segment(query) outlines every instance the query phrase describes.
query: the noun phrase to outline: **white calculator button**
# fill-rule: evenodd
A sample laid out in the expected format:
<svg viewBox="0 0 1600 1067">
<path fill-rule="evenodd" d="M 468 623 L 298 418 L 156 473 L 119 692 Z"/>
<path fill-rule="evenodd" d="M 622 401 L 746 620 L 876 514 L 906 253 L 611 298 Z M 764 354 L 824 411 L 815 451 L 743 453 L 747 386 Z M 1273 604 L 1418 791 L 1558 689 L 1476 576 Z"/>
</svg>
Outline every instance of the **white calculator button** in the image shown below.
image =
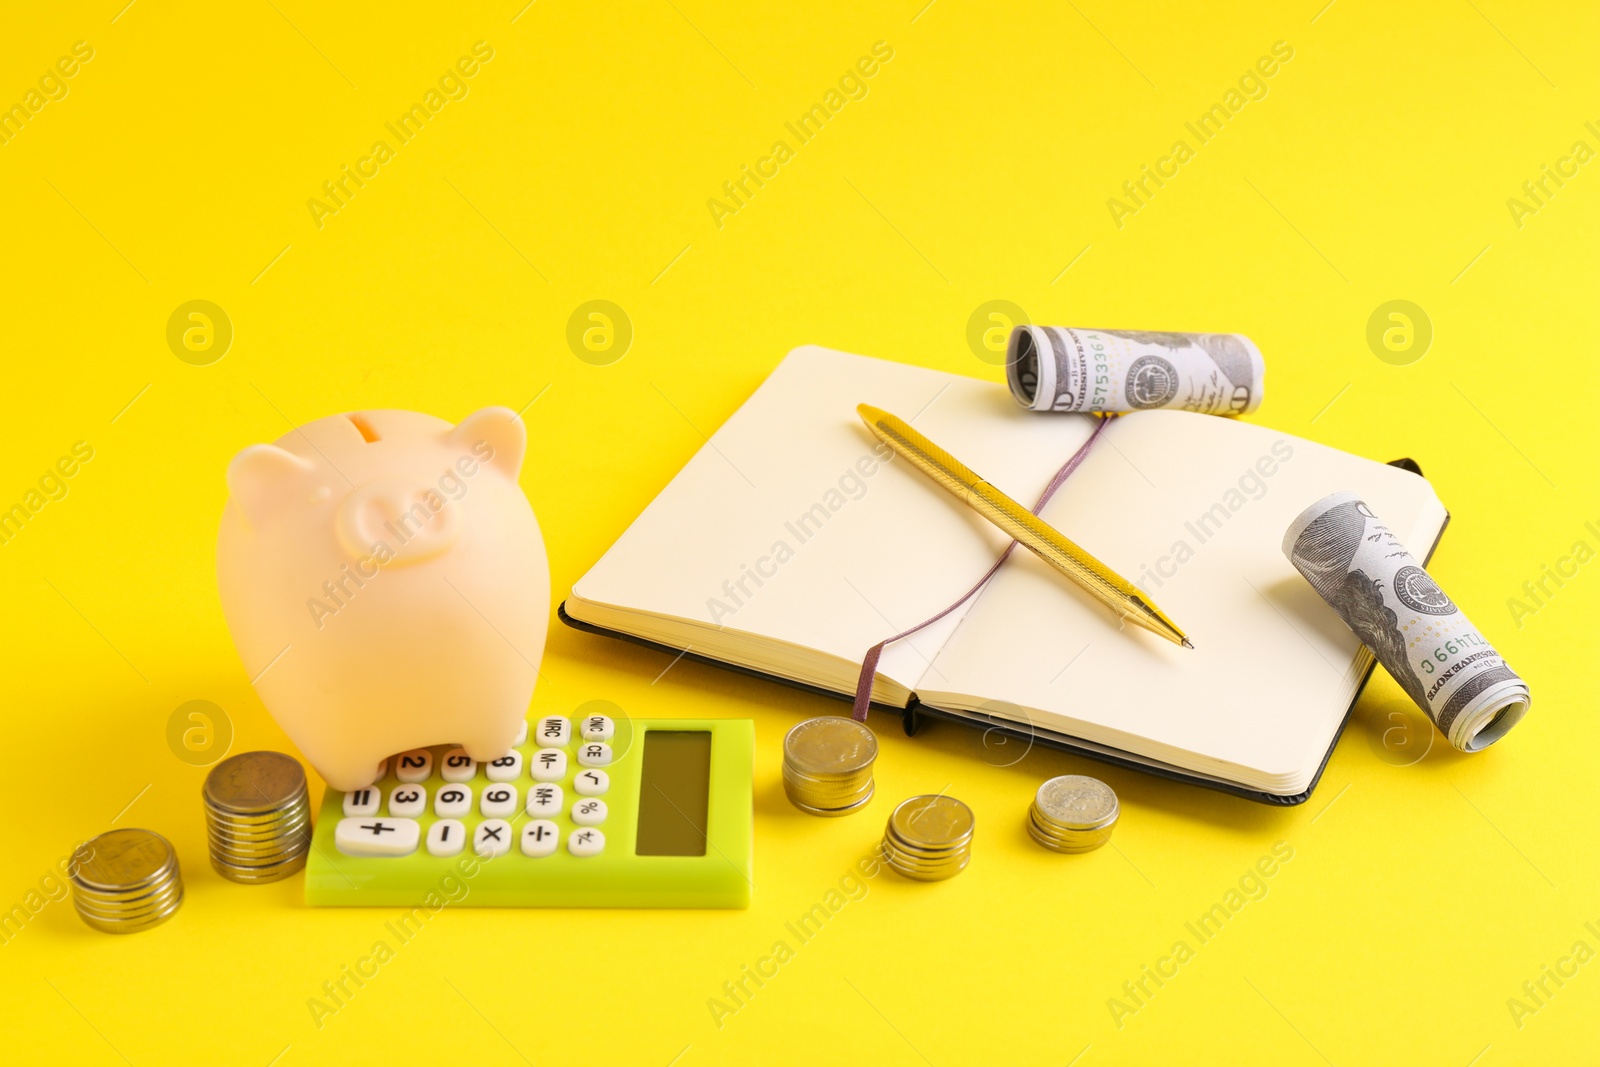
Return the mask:
<svg viewBox="0 0 1600 1067">
<path fill-rule="evenodd" d="M 586 798 L 574 804 L 571 813 L 572 821 L 579 826 L 597 826 L 604 822 L 608 814 L 606 802 L 596 798 Z"/>
<path fill-rule="evenodd" d="M 373 781 L 376 782 L 382 779 L 385 775 L 387 760 L 380 760 L 377 765 Z"/>
<path fill-rule="evenodd" d="M 496 818 L 481 823 L 477 826 L 473 840 L 474 851 L 480 856 L 490 858 L 501 856 L 509 851 L 514 831 L 508 821 Z"/>
<path fill-rule="evenodd" d="M 613 720 L 606 716 L 597 715 L 584 718 L 581 725 L 581 735 L 584 741 L 599 742 L 608 742 L 613 738 L 615 731 L 615 725 Z"/>
<path fill-rule="evenodd" d="M 536 783 L 528 789 L 525 811 L 530 817 L 553 817 L 561 812 L 564 799 L 562 786 L 552 783 Z"/>
<path fill-rule="evenodd" d="M 449 857 L 459 854 L 464 848 L 467 837 L 467 832 L 462 822 L 454 819 L 443 819 L 431 825 L 426 838 L 426 847 L 430 855 L 437 857 Z"/>
<path fill-rule="evenodd" d="M 542 782 L 556 782 L 565 777 L 567 771 L 568 757 L 565 751 L 553 748 L 544 748 L 535 753 L 531 759 L 530 766 L 531 777 Z"/>
<path fill-rule="evenodd" d="M 394 787 L 389 796 L 388 810 L 390 816 L 398 818 L 415 818 L 423 814 L 426 808 L 426 790 L 423 786 L 407 784 Z"/>
<path fill-rule="evenodd" d="M 518 734 L 516 738 L 513 742 L 512 747 L 519 747 L 526 743 L 529 732 L 529 725 L 527 721 L 523 720 L 520 725 Z"/>
<path fill-rule="evenodd" d="M 536 819 L 522 826 L 520 837 L 520 847 L 523 854 L 535 858 L 553 855 L 559 846 L 560 832 L 555 822 L 545 819 Z"/>
<path fill-rule="evenodd" d="M 609 765 L 613 758 L 612 748 L 608 744 L 601 742 L 590 742 L 582 745 L 578 750 L 577 757 L 580 764 L 586 767 L 601 767 Z"/>
<path fill-rule="evenodd" d="M 513 782 L 521 776 L 523 765 L 523 753 L 513 750 L 485 764 L 485 773 L 490 780 L 496 782 Z"/>
<path fill-rule="evenodd" d="M 481 814 L 492 819 L 500 819 L 514 814 L 517 806 L 517 790 L 514 785 L 497 783 L 486 786 L 481 795 L 480 808 Z"/>
<path fill-rule="evenodd" d="M 417 749 L 402 753 L 395 758 L 396 778 L 403 783 L 418 783 L 426 780 L 432 770 L 433 756 L 428 749 Z"/>
<path fill-rule="evenodd" d="M 598 829 L 585 827 L 575 830 L 569 835 L 568 846 L 569 852 L 575 856 L 584 857 L 597 855 L 602 852 L 605 846 L 605 840 L 603 832 Z"/>
<path fill-rule="evenodd" d="M 382 793 L 377 787 L 367 787 L 346 792 L 343 799 L 343 814 L 348 817 L 374 816 L 378 814 Z"/>
<path fill-rule="evenodd" d="M 564 747 L 570 743 L 572 734 L 570 721 L 565 718 L 557 716 L 550 716 L 539 719 L 536 730 L 535 739 L 540 745 L 548 747 Z"/>
<path fill-rule="evenodd" d="M 456 819 L 471 813 L 472 793 L 470 786 L 458 784 L 448 784 L 441 787 L 435 795 L 434 806 L 435 815 L 445 819 Z"/>
<path fill-rule="evenodd" d="M 609 787 L 609 776 L 607 772 L 598 768 L 583 770 L 575 776 L 573 784 L 575 791 L 582 796 L 597 796 L 605 794 Z"/>
<path fill-rule="evenodd" d="M 446 782 L 459 783 L 468 781 L 476 774 L 476 762 L 471 759 L 462 748 L 455 748 L 446 752 L 442 758 L 441 775 Z"/>
<path fill-rule="evenodd" d="M 588 771 L 579 771 L 578 776 L 573 777 L 573 790 L 581 797 L 603 797 L 605 790 L 611 789 L 611 776 L 598 768 L 593 768 Z"/>
<path fill-rule="evenodd" d="M 404 856 L 416 851 L 420 837 L 420 823 L 410 819 L 387 819 L 358 817 L 341 819 L 335 828 L 336 847 L 345 855 L 381 857 Z"/>
</svg>

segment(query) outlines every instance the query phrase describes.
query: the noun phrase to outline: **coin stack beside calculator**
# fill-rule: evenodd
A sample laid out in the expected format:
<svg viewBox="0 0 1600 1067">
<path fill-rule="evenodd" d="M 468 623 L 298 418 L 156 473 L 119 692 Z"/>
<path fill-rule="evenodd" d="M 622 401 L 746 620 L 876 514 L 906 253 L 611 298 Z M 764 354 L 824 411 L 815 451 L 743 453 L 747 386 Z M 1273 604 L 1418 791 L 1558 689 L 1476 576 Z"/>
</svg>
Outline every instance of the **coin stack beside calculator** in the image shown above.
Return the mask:
<svg viewBox="0 0 1600 1067">
<path fill-rule="evenodd" d="M 156 926 L 172 916 L 183 902 L 183 887 L 176 854 L 167 839 L 151 831 L 131 828 L 108 831 L 76 848 L 69 869 L 74 906 L 86 925 L 107 933 L 130 933 Z"/>
<path fill-rule="evenodd" d="M 908 878 L 924 881 L 936 881 L 953 877 L 969 864 L 974 821 L 972 810 L 960 800 L 940 794 L 911 797 L 899 804 L 890 815 L 882 845 L 884 861 L 896 872 Z"/>
<path fill-rule="evenodd" d="M 277 752 L 261 751 L 238 754 L 222 761 L 211 772 L 202 786 L 212 867 L 223 877 L 239 883 L 259 884 L 280 880 L 304 868 L 312 831 L 307 780 L 302 766 L 291 757 Z"/>
<path fill-rule="evenodd" d="M 870 729 L 852 719 L 838 716 L 823 716 L 803 721 L 792 728 L 784 738 L 783 778 L 786 794 L 799 810 L 821 816 L 843 816 L 859 809 L 871 800 L 874 790 L 873 767 L 877 753 L 877 742 Z"/>
<path fill-rule="evenodd" d="M 1037 843 L 1056 851 L 1067 853 L 1086 852 L 1097 848 L 1108 842 L 1119 816 L 1119 804 L 1113 789 L 1096 778 L 1078 775 L 1064 775 L 1048 780 L 1039 787 L 1029 812 L 1028 831 Z"/>
</svg>

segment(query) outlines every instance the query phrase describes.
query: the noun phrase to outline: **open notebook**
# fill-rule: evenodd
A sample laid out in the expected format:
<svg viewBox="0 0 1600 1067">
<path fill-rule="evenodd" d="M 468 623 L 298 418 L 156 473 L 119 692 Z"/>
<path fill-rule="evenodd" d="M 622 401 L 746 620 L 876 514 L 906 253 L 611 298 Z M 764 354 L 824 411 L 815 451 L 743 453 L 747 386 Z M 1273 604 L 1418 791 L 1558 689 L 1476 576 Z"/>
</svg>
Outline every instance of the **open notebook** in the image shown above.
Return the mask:
<svg viewBox="0 0 1600 1067">
<path fill-rule="evenodd" d="M 1284 530 L 1306 505 L 1336 490 L 1356 490 L 1420 557 L 1428 554 L 1448 520 L 1446 510 L 1420 475 L 1251 424 L 1179 411 L 1147 411 L 1116 418 L 1041 516 L 1148 594 L 1195 642 L 1191 652 L 1119 621 L 1067 580 L 1021 548 L 979 594 L 952 615 L 884 651 L 873 701 L 991 724 L 1008 723 L 1039 740 L 1279 804 L 1303 800 L 1318 777 L 1373 659 L 1279 551 Z M 1019 408 L 1001 384 L 813 347 L 795 349 L 574 586 L 562 615 L 578 623 L 849 697 L 869 646 L 948 607 L 982 575 L 1008 543 L 1003 535 L 877 443 L 855 413 L 862 401 L 899 415 L 1027 507 L 1093 428 L 1088 416 L 1030 413 Z"/>
</svg>

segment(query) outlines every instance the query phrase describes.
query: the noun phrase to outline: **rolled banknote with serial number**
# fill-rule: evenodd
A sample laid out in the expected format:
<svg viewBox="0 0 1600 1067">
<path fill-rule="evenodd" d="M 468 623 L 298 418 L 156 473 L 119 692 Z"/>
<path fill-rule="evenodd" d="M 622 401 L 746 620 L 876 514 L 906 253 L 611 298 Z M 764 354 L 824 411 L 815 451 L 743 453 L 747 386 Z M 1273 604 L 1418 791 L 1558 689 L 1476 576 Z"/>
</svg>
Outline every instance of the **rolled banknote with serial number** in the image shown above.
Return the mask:
<svg viewBox="0 0 1600 1067">
<path fill-rule="evenodd" d="M 1091 329 L 1023 325 L 1014 327 L 1008 340 L 1007 373 L 1011 390 L 1020 404 L 1034 411 L 1075 412 L 1127 412 L 1144 409 L 1171 408 L 1220 415 L 1237 415 L 1255 410 L 1261 404 L 1265 363 L 1253 342 L 1241 335 Z"/>
<path fill-rule="evenodd" d="M 1338 493 L 1318 501 L 1294 519 L 1285 536 L 1282 549 L 1294 566 L 1355 633 L 1457 750 L 1477 752 L 1498 740 L 1525 715 L 1531 702 L 1527 686 L 1365 503 L 1352 493 Z"/>
</svg>

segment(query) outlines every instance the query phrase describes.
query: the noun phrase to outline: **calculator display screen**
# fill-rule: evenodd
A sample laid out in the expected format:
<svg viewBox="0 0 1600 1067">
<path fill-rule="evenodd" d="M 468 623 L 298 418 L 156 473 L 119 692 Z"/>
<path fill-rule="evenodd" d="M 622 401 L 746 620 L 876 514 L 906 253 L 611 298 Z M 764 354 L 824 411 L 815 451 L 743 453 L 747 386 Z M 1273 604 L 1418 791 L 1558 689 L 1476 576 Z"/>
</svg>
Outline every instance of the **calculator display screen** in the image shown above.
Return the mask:
<svg viewBox="0 0 1600 1067">
<path fill-rule="evenodd" d="M 710 774 L 711 738 L 710 731 L 678 731 L 652 729 L 645 732 L 636 847 L 637 855 L 678 856 L 705 856 Z"/>
</svg>

